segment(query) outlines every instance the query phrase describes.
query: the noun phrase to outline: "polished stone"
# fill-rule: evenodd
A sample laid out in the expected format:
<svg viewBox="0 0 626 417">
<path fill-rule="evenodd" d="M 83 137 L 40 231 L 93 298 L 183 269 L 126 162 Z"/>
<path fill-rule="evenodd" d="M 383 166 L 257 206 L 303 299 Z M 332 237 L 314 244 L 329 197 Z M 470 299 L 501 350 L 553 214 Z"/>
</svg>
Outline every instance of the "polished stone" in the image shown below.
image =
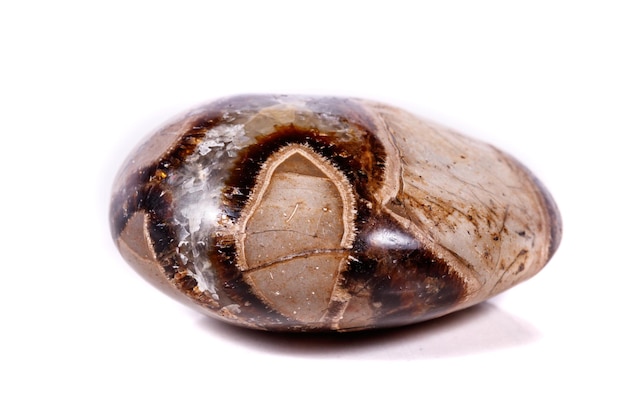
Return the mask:
<svg viewBox="0 0 626 417">
<path fill-rule="evenodd" d="M 346 331 L 411 324 L 474 305 L 536 274 L 555 253 L 561 238 L 561 220 L 553 199 L 537 179 L 514 158 L 497 149 L 388 105 L 357 99 L 270 95 L 230 97 L 198 108 L 167 124 L 145 141 L 128 158 L 115 181 L 111 210 L 112 232 L 122 255 L 140 274 L 163 291 L 209 315 L 243 326 L 278 331 Z"/>
</svg>

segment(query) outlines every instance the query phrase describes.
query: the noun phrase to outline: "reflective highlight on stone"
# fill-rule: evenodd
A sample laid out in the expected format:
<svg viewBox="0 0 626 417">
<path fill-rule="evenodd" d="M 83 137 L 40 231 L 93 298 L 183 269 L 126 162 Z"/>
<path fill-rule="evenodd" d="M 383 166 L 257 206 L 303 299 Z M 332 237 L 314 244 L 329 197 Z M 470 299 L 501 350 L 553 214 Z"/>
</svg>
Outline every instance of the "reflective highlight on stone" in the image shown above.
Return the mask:
<svg viewBox="0 0 626 417">
<path fill-rule="evenodd" d="M 554 254 L 561 238 L 561 220 L 553 199 L 535 177 L 516 160 L 493 147 L 384 104 L 355 99 L 291 96 L 240 96 L 220 100 L 194 110 L 161 128 L 130 155 L 115 181 L 111 209 L 111 230 L 122 255 L 142 276 L 169 295 L 210 315 L 244 327 L 281 331 L 346 331 L 411 324 L 474 305 L 536 274 Z"/>
</svg>

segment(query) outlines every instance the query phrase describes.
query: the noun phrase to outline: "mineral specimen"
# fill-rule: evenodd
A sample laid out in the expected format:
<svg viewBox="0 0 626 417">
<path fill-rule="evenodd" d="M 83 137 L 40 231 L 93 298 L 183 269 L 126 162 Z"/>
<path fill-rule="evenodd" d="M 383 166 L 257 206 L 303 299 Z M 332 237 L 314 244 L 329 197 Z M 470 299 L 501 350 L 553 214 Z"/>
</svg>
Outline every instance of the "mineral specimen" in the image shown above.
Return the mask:
<svg viewBox="0 0 626 417">
<path fill-rule="evenodd" d="M 203 106 L 164 126 L 136 149 L 123 166 L 115 182 L 111 208 L 112 233 L 122 255 L 141 275 L 165 292 L 207 314 L 241 326 L 278 331 L 345 331 L 404 325 L 440 316 L 481 302 L 536 274 L 550 259 L 559 245 L 562 227 L 556 204 L 541 183 L 515 159 L 490 145 L 477 141 L 388 105 L 357 99 L 292 96 L 237 96 Z"/>
</svg>

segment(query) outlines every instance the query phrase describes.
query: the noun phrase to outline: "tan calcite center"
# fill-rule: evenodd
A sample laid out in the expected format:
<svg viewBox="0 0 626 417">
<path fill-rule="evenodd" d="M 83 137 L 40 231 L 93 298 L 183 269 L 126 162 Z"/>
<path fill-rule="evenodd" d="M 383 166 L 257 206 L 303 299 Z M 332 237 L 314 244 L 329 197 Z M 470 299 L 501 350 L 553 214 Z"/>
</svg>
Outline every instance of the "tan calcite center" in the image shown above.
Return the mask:
<svg viewBox="0 0 626 417">
<path fill-rule="evenodd" d="M 300 145 L 289 145 L 270 157 L 259 175 L 255 188 L 238 224 L 237 247 L 239 266 L 244 272 L 244 277 L 255 293 L 271 307 L 285 316 L 304 321 L 315 322 L 322 318 L 330 302 L 354 236 L 354 197 L 345 176 L 329 162 L 308 147 Z"/>
</svg>

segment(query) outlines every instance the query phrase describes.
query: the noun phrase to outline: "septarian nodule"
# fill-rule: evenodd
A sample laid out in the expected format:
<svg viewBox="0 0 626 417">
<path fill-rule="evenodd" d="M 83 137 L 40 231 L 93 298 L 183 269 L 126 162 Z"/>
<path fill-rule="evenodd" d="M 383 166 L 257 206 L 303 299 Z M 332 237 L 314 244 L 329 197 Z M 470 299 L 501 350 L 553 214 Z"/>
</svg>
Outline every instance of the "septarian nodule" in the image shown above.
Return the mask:
<svg viewBox="0 0 626 417">
<path fill-rule="evenodd" d="M 536 274 L 549 260 L 559 245 L 562 227 L 556 204 L 540 182 L 521 163 L 490 145 L 469 138 L 385 104 L 356 99 L 292 96 L 238 96 L 217 101 L 192 111 L 160 129 L 137 148 L 124 165 L 115 182 L 111 210 L 112 232 L 123 257 L 144 277 L 170 295 L 206 313 L 232 323 L 253 328 L 284 331 L 346 331 L 403 325 L 421 321 L 474 305 Z"/>
</svg>

